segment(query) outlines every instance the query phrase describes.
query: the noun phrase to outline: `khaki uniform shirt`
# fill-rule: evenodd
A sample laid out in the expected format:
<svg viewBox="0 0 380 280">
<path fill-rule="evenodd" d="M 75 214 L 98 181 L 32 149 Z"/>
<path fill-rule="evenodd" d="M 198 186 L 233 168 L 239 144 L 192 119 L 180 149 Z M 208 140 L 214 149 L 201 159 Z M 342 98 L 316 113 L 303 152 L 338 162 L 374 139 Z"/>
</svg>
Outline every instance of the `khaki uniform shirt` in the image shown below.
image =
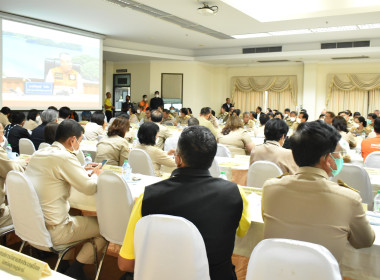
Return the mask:
<svg viewBox="0 0 380 280">
<path fill-rule="evenodd" d="M 35 152 L 31 158 L 26 170 L 25 174 L 31 181 L 37 193 L 42 210 L 44 214 L 45 221 L 47 225 L 57 225 L 69 222 L 69 215 L 70 205 L 68 201 L 71 187 L 73 187 L 84 194 L 89 195 L 96 193 L 97 185 L 95 181 L 89 177 L 87 173 L 80 163 L 75 155 L 71 153 L 59 142 L 54 142 L 51 146 Z"/>
<path fill-rule="evenodd" d="M 104 130 L 102 126 L 101 126 L 96 123 L 92 122 L 88 122 L 85 126 L 84 128 L 85 132 L 84 134 L 87 140 L 92 141 L 96 141 L 98 140 L 98 136 L 103 135 L 101 136 L 106 135 L 106 131 Z"/>
<path fill-rule="evenodd" d="M 149 155 L 151 159 L 153 164 L 154 170 L 156 176 L 161 176 L 161 171 L 160 173 L 161 165 L 163 165 L 169 167 L 173 167 L 173 168 L 177 167 L 173 158 L 168 155 L 167 153 L 160 149 L 154 146 L 147 145 L 141 144 L 137 144 L 136 148 L 143 150 Z"/>
<path fill-rule="evenodd" d="M 200 126 L 204 126 L 210 129 L 210 130 L 217 140 L 219 138 L 218 131 L 216 129 L 209 120 L 206 119 L 202 116 L 201 116 L 197 119 L 199 120 L 199 124 Z"/>
<path fill-rule="evenodd" d="M 218 120 L 212 115 L 211 115 L 209 120 L 216 129 L 218 129 L 219 125 Z"/>
<path fill-rule="evenodd" d="M 232 156 L 237 155 L 247 155 L 246 146 L 252 143 L 252 141 L 247 131 L 241 128 L 240 128 L 233 131 L 226 135 L 221 135 L 218 141 L 221 144 L 226 145 L 226 146 L 230 151 L 232 155 Z"/>
<path fill-rule="evenodd" d="M 246 129 L 252 130 L 255 126 L 255 122 L 253 120 L 249 119 L 246 125 L 243 121 L 243 124 Z"/>
<path fill-rule="evenodd" d="M 342 131 L 338 132 L 341 134 L 342 138 L 343 139 L 347 141 L 349 145 L 350 148 L 355 148 L 357 144 L 357 141 L 354 135 L 351 133 L 350 132 L 348 133 Z"/>
<path fill-rule="evenodd" d="M 155 146 L 162 150 L 164 149 L 164 145 L 167 138 L 168 138 L 173 135 L 172 134 L 170 130 L 166 127 L 158 123 L 156 123 L 159 127 L 158 137 L 156 141 L 156 145 Z"/>
<path fill-rule="evenodd" d="M 297 129 L 300 123 L 299 123 L 295 121 L 295 123 L 294 121 L 290 128 L 291 129 L 293 130 L 293 133 L 296 132 Z"/>
<path fill-rule="evenodd" d="M 375 235 L 367 219 L 361 204 L 361 198 L 358 193 L 329 180 L 326 172 L 322 169 L 311 167 L 300 167 L 297 174 L 269 180 L 264 184 L 262 198 L 262 214 L 264 222 L 264 238 L 285 238 L 311 242 L 325 246 L 339 262 L 342 258 L 347 241 L 355 248 L 369 247 L 374 243 Z"/>
<path fill-rule="evenodd" d="M 98 142 L 97 147 L 97 151 L 96 155 L 95 162 L 99 163 L 103 161 L 103 160 L 107 160 L 107 164 L 112 165 L 122 166 L 125 160 L 128 160 L 129 152 L 129 147 L 128 140 L 117 135 L 112 136 L 104 138 Z"/>
<path fill-rule="evenodd" d="M 169 114 L 167 118 L 163 118 L 162 123 L 163 124 L 167 123 L 165 122 L 170 122 L 174 124 L 175 120 L 173 116 L 170 114 Z"/>
<path fill-rule="evenodd" d="M 136 115 L 139 121 L 141 121 L 141 119 L 145 118 L 145 112 L 142 111 L 141 113 L 136 113 Z"/>
<path fill-rule="evenodd" d="M 29 120 L 25 122 L 23 126 L 23 128 L 28 129 L 26 130 L 31 130 L 35 129 L 38 125 L 37 122 L 36 122 L 32 120 Z"/>
<path fill-rule="evenodd" d="M 10 125 L 10 122 L 7 116 L 0 112 L 0 122 L 3 126 L 4 129 L 9 123 Z"/>
<path fill-rule="evenodd" d="M 220 114 L 218 118 L 221 119 L 223 119 L 223 122 L 226 122 L 228 120 L 229 116 L 228 112 L 224 112 L 226 113 Z"/>
<path fill-rule="evenodd" d="M 177 124 L 178 122 L 181 126 L 188 125 L 188 120 L 191 118 L 189 117 L 191 116 L 187 115 L 184 117 L 178 116 L 177 119 Z"/>
<path fill-rule="evenodd" d="M 139 121 L 139 120 L 136 114 L 131 114 L 129 119 L 130 123 L 131 124 L 135 123 L 136 125 Z"/>
<path fill-rule="evenodd" d="M 293 157 L 292 150 L 283 148 L 277 141 L 266 141 L 266 143 L 261 145 L 256 146 L 251 152 L 250 159 L 250 165 L 256 161 L 265 160 L 275 163 L 282 171 L 284 173 L 295 174 L 298 170 L 298 166 L 295 162 Z"/>
<path fill-rule="evenodd" d="M 358 136 L 361 136 L 363 132 L 364 132 L 367 137 L 372 131 L 371 129 L 367 127 L 363 127 L 363 128 L 360 132 L 359 129 L 356 127 L 352 127 L 350 131 L 353 135 L 354 134 Z"/>
</svg>

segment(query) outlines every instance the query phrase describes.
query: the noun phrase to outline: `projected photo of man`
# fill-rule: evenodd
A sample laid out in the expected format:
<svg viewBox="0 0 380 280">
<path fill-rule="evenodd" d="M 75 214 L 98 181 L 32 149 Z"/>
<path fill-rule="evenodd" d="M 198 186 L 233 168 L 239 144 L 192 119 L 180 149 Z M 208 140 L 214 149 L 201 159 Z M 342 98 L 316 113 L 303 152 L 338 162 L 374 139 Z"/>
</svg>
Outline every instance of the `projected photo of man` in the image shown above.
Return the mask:
<svg viewBox="0 0 380 280">
<path fill-rule="evenodd" d="M 83 81 L 81 76 L 79 72 L 73 69 L 73 65 L 71 55 L 67 53 L 61 53 L 59 59 L 60 57 L 60 66 L 56 67 L 50 69 L 46 77 L 46 82 L 52 82 L 54 85 L 54 91 L 53 91 L 55 95 L 64 95 L 79 94 L 83 93 Z"/>
</svg>

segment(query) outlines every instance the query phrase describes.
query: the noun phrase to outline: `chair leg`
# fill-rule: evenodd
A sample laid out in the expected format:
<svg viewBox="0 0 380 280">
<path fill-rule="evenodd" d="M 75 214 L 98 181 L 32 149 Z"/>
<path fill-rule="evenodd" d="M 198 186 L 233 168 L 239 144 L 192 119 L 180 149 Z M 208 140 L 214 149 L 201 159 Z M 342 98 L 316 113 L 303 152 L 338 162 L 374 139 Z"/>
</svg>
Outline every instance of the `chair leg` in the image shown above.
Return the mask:
<svg viewBox="0 0 380 280">
<path fill-rule="evenodd" d="M 97 248 L 96 244 L 93 237 L 92 239 L 91 237 L 91 242 L 93 246 L 94 254 L 94 260 L 95 270 L 95 274 L 97 273 L 98 267 L 98 263 Z"/>
<path fill-rule="evenodd" d="M 106 244 L 101 257 L 97 271 L 96 275 L 95 280 L 97 280 L 100 274 L 100 273 L 104 259 L 109 245 L 109 241 L 106 241 Z"/>
<path fill-rule="evenodd" d="M 21 254 L 24 247 L 25 243 L 25 241 L 23 241 L 19 250 L 19 251 Z"/>
<path fill-rule="evenodd" d="M 67 252 L 73 248 L 74 247 L 70 247 L 65 249 L 64 250 L 59 252 L 52 248 L 50 248 L 51 251 L 57 254 L 58 254 L 58 259 L 55 267 L 54 269 L 56 272 L 58 268 L 61 261 Z"/>
</svg>

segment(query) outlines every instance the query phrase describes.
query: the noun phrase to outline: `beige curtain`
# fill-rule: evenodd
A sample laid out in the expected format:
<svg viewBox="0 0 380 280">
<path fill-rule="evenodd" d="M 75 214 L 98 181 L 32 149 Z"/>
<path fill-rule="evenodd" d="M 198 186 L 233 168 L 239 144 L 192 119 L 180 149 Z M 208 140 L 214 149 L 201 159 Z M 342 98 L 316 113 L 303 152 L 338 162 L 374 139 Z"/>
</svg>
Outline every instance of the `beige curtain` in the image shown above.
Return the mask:
<svg viewBox="0 0 380 280">
<path fill-rule="evenodd" d="M 348 109 L 354 112 L 358 111 L 363 115 L 367 115 L 368 108 L 368 91 L 364 90 L 355 89 L 349 90 L 342 90 L 334 86 L 331 89 L 330 99 L 327 108 L 330 111 L 337 113 Z"/>
<path fill-rule="evenodd" d="M 239 108 L 243 112 L 248 111 L 248 112 L 253 110 L 254 111 L 257 106 L 262 106 L 263 102 L 264 102 L 263 97 L 263 92 L 249 91 L 245 92 L 237 90 L 233 93 L 233 94 L 232 98 L 235 106 L 235 108 Z"/>
<path fill-rule="evenodd" d="M 372 113 L 376 110 L 380 110 L 380 89 L 378 88 L 376 89 L 370 90 L 369 93 L 368 109 L 368 113 Z"/>
<path fill-rule="evenodd" d="M 274 104 L 276 108 L 295 107 L 297 98 L 297 76 L 293 75 L 294 76 L 271 76 L 249 77 L 233 77 L 231 85 L 232 85 L 233 101 L 235 103 L 235 107 L 246 110 L 251 110 L 259 106 L 263 106 L 263 92 L 268 90 L 268 107 L 272 108 L 270 104 Z M 243 97 L 244 93 L 247 95 L 253 94 L 253 97 L 245 97 L 246 101 L 253 100 L 253 103 L 243 103 Z M 256 102 L 261 98 L 260 103 Z M 282 102 L 286 102 L 286 105 L 282 104 Z M 282 96 L 283 93 L 287 96 Z"/>
</svg>

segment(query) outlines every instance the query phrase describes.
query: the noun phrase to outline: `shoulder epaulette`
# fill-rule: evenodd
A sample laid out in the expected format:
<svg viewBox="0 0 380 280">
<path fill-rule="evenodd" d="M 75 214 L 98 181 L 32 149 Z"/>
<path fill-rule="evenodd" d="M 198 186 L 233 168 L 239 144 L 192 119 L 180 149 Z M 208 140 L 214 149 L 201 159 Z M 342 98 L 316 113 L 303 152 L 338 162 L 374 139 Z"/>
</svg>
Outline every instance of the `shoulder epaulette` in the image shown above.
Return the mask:
<svg viewBox="0 0 380 280">
<path fill-rule="evenodd" d="M 282 175 L 275 177 L 279 179 L 285 176 L 290 175 L 289 172 L 286 172 L 282 174 Z"/>
<path fill-rule="evenodd" d="M 361 192 L 349 186 L 341 180 L 339 178 L 337 182 L 340 186 L 341 186 L 349 189 L 354 191 L 358 193 L 359 193 Z"/>
</svg>

